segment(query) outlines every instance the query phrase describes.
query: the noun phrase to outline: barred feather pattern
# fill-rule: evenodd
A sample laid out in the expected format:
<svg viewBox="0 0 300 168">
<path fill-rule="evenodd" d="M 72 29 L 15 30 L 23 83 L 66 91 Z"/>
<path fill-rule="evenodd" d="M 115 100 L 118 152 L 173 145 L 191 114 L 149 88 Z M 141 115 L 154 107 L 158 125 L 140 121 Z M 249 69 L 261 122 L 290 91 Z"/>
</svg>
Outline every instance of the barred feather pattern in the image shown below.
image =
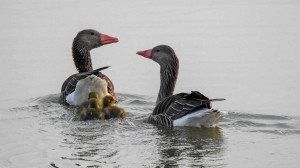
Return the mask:
<svg viewBox="0 0 300 168">
<path fill-rule="evenodd" d="M 167 97 L 173 94 L 175 87 L 177 79 L 179 67 L 179 62 L 174 52 L 173 59 L 173 60 L 167 64 L 161 66 L 160 74 L 160 79 L 161 85 L 160 83 L 160 88 L 156 103 L 157 104 L 162 100 Z"/>
<path fill-rule="evenodd" d="M 165 126 L 171 128 L 169 127 L 173 127 L 173 120 L 167 116 L 166 116 L 162 114 L 157 115 L 153 115 L 151 114 L 148 119 L 148 123 L 152 124 Z"/>
<path fill-rule="evenodd" d="M 66 101 L 66 96 L 73 92 L 75 90 L 77 82 L 80 80 L 85 78 L 91 75 L 96 75 L 102 79 L 106 80 L 106 81 L 108 85 L 108 93 L 109 93 L 115 98 L 116 101 L 117 99 L 115 94 L 114 91 L 114 87 L 110 79 L 99 71 L 103 70 L 109 67 L 109 66 L 106 67 L 98 68 L 98 69 L 88 72 L 79 73 L 71 75 L 70 77 L 65 80 L 63 84 L 61 89 L 61 93 L 59 101 L 61 104 L 68 105 L 68 104 Z"/>
<path fill-rule="evenodd" d="M 79 72 L 79 73 L 84 72 L 88 72 L 93 70 L 91 57 L 90 56 L 90 51 L 83 46 L 82 47 L 81 41 L 75 38 L 73 42 L 72 52 L 73 54 L 73 59 L 76 67 Z"/>
<path fill-rule="evenodd" d="M 210 108 L 209 102 L 214 101 L 220 101 L 224 99 L 209 99 L 198 91 L 192 91 L 191 94 L 184 93 L 180 93 L 175 95 L 170 96 L 166 98 L 159 103 L 158 104 L 153 111 L 153 113 L 149 116 L 148 121 L 149 123 L 154 124 L 160 125 L 168 127 L 173 127 L 173 121 L 186 115 L 190 113 L 192 113 L 200 109 L 206 108 Z"/>
</svg>

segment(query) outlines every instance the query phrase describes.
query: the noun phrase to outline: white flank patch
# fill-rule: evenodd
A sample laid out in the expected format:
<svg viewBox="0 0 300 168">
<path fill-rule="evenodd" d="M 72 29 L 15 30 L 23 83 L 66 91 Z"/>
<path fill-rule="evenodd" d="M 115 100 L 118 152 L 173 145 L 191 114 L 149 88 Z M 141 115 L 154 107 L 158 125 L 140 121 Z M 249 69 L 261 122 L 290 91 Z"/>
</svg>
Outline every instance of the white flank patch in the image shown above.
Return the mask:
<svg viewBox="0 0 300 168">
<path fill-rule="evenodd" d="M 99 95 L 100 101 L 103 96 L 109 95 L 108 91 L 107 90 L 107 82 L 104 80 L 94 75 L 93 75 L 86 77 L 86 78 L 79 81 L 78 82 L 76 86 L 75 91 L 70 94 L 66 97 L 66 101 L 71 105 L 80 105 L 88 100 L 88 96 L 90 92 L 97 92 Z"/>
<path fill-rule="evenodd" d="M 173 126 L 182 126 L 201 127 L 207 127 L 207 128 L 211 127 L 215 127 L 223 117 L 226 113 L 226 112 L 218 110 L 210 109 L 202 109 L 204 110 L 199 110 L 184 116 L 180 118 L 173 121 Z"/>
</svg>

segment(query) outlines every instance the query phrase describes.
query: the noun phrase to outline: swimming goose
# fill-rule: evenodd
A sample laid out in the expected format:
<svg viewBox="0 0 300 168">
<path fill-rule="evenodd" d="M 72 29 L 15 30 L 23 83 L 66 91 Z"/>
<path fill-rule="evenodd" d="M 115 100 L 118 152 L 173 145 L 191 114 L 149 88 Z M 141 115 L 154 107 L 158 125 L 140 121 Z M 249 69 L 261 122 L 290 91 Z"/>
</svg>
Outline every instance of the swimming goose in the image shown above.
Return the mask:
<svg viewBox="0 0 300 168">
<path fill-rule="evenodd" d="M 89 52 L 93 49 L 107 44 L 114 43 L 118 42 L 118 39 L 98 32 L 96 30 L 88 29 L 79 32 L 73 41 L 72 53 L 74 62 L 77 69 L 79 73 L 71 75 L 70 77 L 66 79 L 61 88 L 60 103 L 66 105 L 80 105 L 87 100 L 89 92 L 97 92 L 101 97 L 107 95 L 112 95 L 117 102 L 117 98 L 114 92 L 114 87 L 112 82 L 107 76 L 99 71 L 108 68 L 104 67 L 96 70 L 93 70 L 91 57 Z"/>
<path fill-rule="evenodd" d="M 226 99 L 210 99 L 205 96 L 197 91 L 192 91 L 190 94 L 186 93 L 181 93 L 173 95 L 174 90 L 178 74 L 179 62 L 177 57 L 173 49 L 166 45 L 160 45 L 151 49 L 143 51 L 138 51 L 137 54 L 145 57 L 151 59 L 156 62 L 160 65 L 160 88 L 156 102 L 156 106 L 151 114 L 148 119 L 149 123 L 160 125 L 168 127 L 178 126 L 207 127 L 214 127 L 221 120 L 224 115 L 223 111 L 212 109 L 211 101 L 221 101 Z"/>
</svg>

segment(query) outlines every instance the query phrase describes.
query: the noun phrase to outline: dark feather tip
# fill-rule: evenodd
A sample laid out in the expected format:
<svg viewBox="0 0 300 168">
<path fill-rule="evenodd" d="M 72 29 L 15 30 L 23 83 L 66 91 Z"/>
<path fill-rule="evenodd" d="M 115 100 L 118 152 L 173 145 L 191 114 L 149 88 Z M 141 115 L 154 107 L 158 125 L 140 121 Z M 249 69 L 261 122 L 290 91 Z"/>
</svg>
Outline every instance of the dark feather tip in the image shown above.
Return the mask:
<svg viewBox="0 0 300 168">
<path fill-rule="evenodd" d="M 94 70 L 93 73 L 96 73 L 105 69 L 109 68 L 111 66 L 104 66 L 106 67 L 102 67 Z"/>
<path fill-rule="evenodd" d="M 222 98 L 217 98 L 215 99 L 210 99 L 210 101 L 223 101 L 227 99 Z"/>
</svg>

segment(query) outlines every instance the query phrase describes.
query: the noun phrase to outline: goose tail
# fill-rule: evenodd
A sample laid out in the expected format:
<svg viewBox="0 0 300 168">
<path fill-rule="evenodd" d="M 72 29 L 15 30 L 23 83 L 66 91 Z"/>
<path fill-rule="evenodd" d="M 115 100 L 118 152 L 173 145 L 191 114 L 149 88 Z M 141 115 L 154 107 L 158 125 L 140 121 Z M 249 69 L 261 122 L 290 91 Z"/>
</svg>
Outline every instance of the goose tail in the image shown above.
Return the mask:
<svg viewBox="0 0 300 168">
<path fill-rule="evenodd" d="M 186 115 L 173 121 L 173 126 L 182 126 L 201 127 L 208 127 L 206 128 L 212 127 L 216 127 L 217 125 L 221 120 L 227 113 L 227 112 L 216 109 L 202 109 Z"/>
<path fill-rule="evenodd" d="M 98 73 L 99 72 L 110 67 L 111 66 L 107 66 L 103 67 L 96 69 L 92 71 L 92 74 L 97 75 Z"/>
</svg>

